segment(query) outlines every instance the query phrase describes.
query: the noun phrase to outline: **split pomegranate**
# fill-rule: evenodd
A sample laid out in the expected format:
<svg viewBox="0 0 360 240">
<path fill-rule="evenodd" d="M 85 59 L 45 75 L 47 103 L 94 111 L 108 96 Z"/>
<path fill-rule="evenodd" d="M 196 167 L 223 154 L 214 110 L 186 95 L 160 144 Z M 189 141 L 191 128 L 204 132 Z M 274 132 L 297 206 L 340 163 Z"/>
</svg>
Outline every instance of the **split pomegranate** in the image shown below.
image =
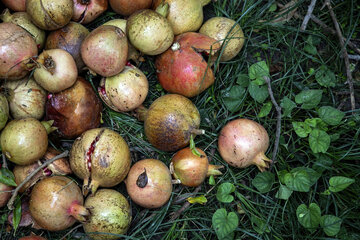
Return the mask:
<svg viewBox="0 0 360 240">
<path fill-rule="evenodd" d="M 94 194 L 99 186 L 106 187 L 112 187 L 123 181 L 129 171 L 131 162 L 129 147 L 123 138 L 117 132 L 104 128 L 97 128 L 86 131 L 74 141 L 70 153 L 70 166 L 74 173 L 80 178 L 84 180 L 83 189 L 83 193 L 85 196 L 90 192 Z"/>
<path fill-rule="evenodd" d="M 264 172 L 272 161 L 264 155 L 269 145 L 269 137 L 266 130 L 258 123 L 249 119 L 236 119 L 227 123 L 222 129 L 219 135 L 218 142 L 218 147 L 221 157 L 229 164 L 238 168 L 244 168 L 252 165 L 256 165 L 260 171 Z"/>
<path fill-rule="evenodd" d="M 85 232 L 91 239 L 96 240 L 106 240 L 119 239 L 119 236 L 109 234 L 125 234 L 129 227 L 132 219 L 130 206 L 126 198 L 120 193 L 114 190 L 110 189 L 99 189 L 94 196 L 89 196 L 86 200 L 84 206 L 91 210 L 91 215 L 87 221 L 83 225 Z"/>
<path fill-rule="evenodd" d="M 170 165 L 170 171 L 176 180 L 177 179 L 183 185 L 191 187 L 195 187 L 200 185 L 204 181 L 206 177 L 213 175 L 220 175 L 222 174 L 218 169 L 222 168 L 223 166 L 210 165 L 207 157 L 204 151 L 196 147 L 196 149 L 200 156 L 194 154 L 192 150 L 188 147 L 181 150 L 176 153 L 172 158 Z"/>
<path fill-rule="evenodd" d="M 194 97 L 202 92 L 214 83 L 215 78 L 211 67 L 201 54 L 204 54 L 211 57 L 215 55 L 220 46 L 216 41 L 216 40 L 199 33 L 189 32 L 180 35 L 176 37 L 173 46 L 165 52 L 156 58 L 156 64 L 158 80 L 163 88 L 170 93 L 176 93 L 188 97 Z"/>
<path fill-rule="evenodd" d="M 138 10 L 150 8 L 152 1 L 153 0 L 134 0 L 130 1 L 126 0 L 109 0 L 110 5 L 111 7 L 114 11 L 115 12 L 124 16 L 130 16 L 130 15 Z"/>
<path fill-rule="evenodd" d="M 104 12 L 107 10 L 108 6 L 108 0 L 73 0 L 74 4 L 74 13 L 72 17 L 72 20 L 79 23 L 86 24 L 91 22 L 94 20 Z"/>
<path fill-rule="evenodd" d="M 127 177 L 125 181 L 127 191 L 131 199 L 137 204 L 143 207 L 148 208 L 157 208 L 163 206 L 169 199 L 171 195 L 172 190 L 172 186 L 171 175 L 169 170 L 165 164 L 159 160 L 155 159 L 145 159 L 137 162 L 132 166 Z"/>
<path fill-rule="evenodd" d="M 43 229 L 51 231 L 58 231 L 63 230 L 73 225 L 77 221 L 85 222 L 90 214 L 88 210 L 83 205 L 83 197 L 80 189 L 77 185 L 74 180 L 68 178 L 63 176 L 52 176 L 54 177 L 45 178 L 36 184 L 31 192 L 30 203 L 29 207 L 31 215 L 38 225 Z"/>
</svg>

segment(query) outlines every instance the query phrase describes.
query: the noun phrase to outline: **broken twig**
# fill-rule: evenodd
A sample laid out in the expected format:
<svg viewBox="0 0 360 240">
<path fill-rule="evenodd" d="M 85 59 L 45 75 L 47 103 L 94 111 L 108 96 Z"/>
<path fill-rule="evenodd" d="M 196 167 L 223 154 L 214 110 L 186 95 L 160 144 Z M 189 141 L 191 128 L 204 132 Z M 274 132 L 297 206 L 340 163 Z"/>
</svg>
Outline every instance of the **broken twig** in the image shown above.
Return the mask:
<svg viewBox="0 0 360 240">
<path fill-rule="evenodd" d="M 309 4 L 308 10 L 306 16 L 305 16 L 302 24 L 300 30 L 305 31 L 308 23 L 311 17 L 313 11 L 316 4 L 316 1 L 318 0 L 312 0 L 310 6 Z"/>
<path fill-rule="evenodd" d="M 171 219 L 172 221 L 177 219 L 191 204 L 187 201 L 183 204 L 183 205 L 178 211 L 171 213 L 170 221 Z M 197 194 L 201 189 L 201 185 L 199 186 L 193 191 L 193 195 Z"/>
</svg>

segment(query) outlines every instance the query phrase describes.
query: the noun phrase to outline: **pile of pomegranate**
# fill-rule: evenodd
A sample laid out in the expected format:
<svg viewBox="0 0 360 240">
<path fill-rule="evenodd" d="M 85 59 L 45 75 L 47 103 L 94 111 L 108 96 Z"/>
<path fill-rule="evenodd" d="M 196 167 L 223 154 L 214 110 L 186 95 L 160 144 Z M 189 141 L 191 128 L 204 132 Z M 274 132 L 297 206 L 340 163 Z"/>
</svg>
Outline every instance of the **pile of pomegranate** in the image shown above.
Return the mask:
<svg viewBox="0 0 360 240">
<path fill-rule="evenodd" d="M 16 186 L 0 185 L 0 207 L 13 209 L 14 201 L 8 199 L 18 193 L 28 210 L 23 209 L 24 218 L 31 219 L 21 225 L 51 231 L 60 231 L 71 227 L 77 221 L 82 222 L 84 231 L 92 239 L 117 239 L 116 234 L 126 234 L 131 225 L 132 217 L 131 205 L 147 208 L 160 208 L 169 202 L 175 183 L 188 187 L 195 187 L 204 184 L 205 177 L 220 175 L 222 166 L 211 165 L 205 150 L 188 146 L 197 136 L 205 133 L 200 129 L 201 115 L 191 98 L 203 93 L 216 82 L 215 62 L 229 61 L 238 55 L 244 43 L 244 35 L 238 23 L 225 17 L 215 17 L 204 22 L 203 7 L 211 1 L 189 0 L 130 0 L 1 0 L 0 47 L 0 105 L 1 151 L 8 164 L 3 164 L 2 168 L 13 173 Z M 249 119 L 235 119 L 224 126 L 218 134 L 218 150 L 226 167 L 244 168 L 254 164 L 262 171 L 266 170 L 270 161 L 264 154 L 269 145 L 269 138 L 265 129 L 259 124 Z M 105 110 L 119 112 L 143 121 L 145 139 L 156 149 L 174 154 L 169 164 L 151 157 L 136 160 L 132 152 L 136 150 L 120 130 L 116 131 L 101 120 Z M 158 82 L 167 93 L 152 102 L 146 101 L 151 91 L 146 72 L 142 70 L 142 61 L 154 60 Z M 111 21 L 102 24 L 95 21 L 107 11 L 116 13 Z M 121 193 L 114 188 L 123 183 L 127 190 Z M 54 161 L 54 157 L 58 156 L 67 149 L 69 153 Z M 46 239 L 39 236 L 30 236 L 22 239 Z M 97 28 L 88 28 L 90 22 Z"/>
</svg>

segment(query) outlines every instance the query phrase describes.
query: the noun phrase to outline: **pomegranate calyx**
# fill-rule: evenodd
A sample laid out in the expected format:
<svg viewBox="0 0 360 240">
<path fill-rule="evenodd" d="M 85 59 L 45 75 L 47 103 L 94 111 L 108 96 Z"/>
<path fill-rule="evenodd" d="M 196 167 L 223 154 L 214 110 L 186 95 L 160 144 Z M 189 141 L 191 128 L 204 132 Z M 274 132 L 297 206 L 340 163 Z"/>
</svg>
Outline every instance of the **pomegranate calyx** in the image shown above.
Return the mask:
<svg viewBox="0 0 360 240">
<path fill-rule="evenodd" d="M 222 165 L 215 165 L 209 164 L 207 173 L 207 177 L 212 176 L 218 175 L 222 175 L 222 172 L 218 170 L 224 168 L 224 166 Z"/>
<path fill-rule="evenodd" d="M 154 10 L 161 15 L 165 18 L 166 18 L 169 13 L 169 3 L 165 3 L 165 1 L 161 1 L 163 2 Z"/>
<path fill-rule="evenodd" d="M 272 163 L 272 160 L 265 156 L 264 152 L 259 152 L 261 153 L 257 154 L 253 161 L 254 163 L 262 173 L 267 170 L 265 169 L 269 168 L 269 164 Z"/>
<path fill-rule="evenodd" d="M 146 117 L 148 111 L 147 107 L 146 109 L 143 105 L 140 105 L 139 107 L 134 110 L 135 111 L 134 116 L 140 121 L 144 121 Z"/>
<path fill-rule="evenodd" d="M 192 129 L 191 132 L 191 134 L 197 135 L 201 135 L 205 134 L 205 130 L 201 129 Z"/>
<path fill-rule="evenodd" d="M 47 132 L 47 134 L 49 134 L 58 129 L 58 128 L 53 126 L 54 122 L 54 120 L 50 120 L 46 121 L 41 121 L 41 123 L 45 128 Z"/>
<path fill-rule="evenodd" d="M 86 196 L 90 193 L 91 196 L 93 196 L 97 190 L 99 186 L 99 184 L 98 182 L 94 180 L 89 178 L 85 178 L 82 190 L 84 196 Z"/>
<path fill-rule="evenodd" d="M 90 212 L 88 208 L 86 208 L 78 203 L 79 202 L 73 202 L 69 209 L 69 214 L 79 221 L 82 222 L 87 222 L 90 216 Z"/>
</svg>

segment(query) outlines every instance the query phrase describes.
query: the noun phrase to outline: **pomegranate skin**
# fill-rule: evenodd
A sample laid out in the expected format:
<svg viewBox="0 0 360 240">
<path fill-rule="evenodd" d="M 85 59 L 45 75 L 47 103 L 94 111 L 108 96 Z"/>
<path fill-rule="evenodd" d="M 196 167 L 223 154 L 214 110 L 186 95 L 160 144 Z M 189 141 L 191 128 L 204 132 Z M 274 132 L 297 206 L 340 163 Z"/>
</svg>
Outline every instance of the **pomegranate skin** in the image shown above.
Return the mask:
<svg viewBox="0 0 360 240">
<path fill-rule="evenodd" d="M 172 186 L 171 175 L 169 170 L 165 164 L 159 160 L 155 159 L 145 159 L 137 162 L 132 166 L 129 172 L 127 179 L 125 180 L 127 191 L 132 200 L 139 205 L 146 208 L 157 208 L 163 206 L 169 199 L 171 195 L 172 190 Z M 138 180 L 140 175 L 144 173 L 146 171 L 147 180 L 146 184 L 140 186 Z"/>
<path fill-rule="evenodd" d="M 191 32 L 187 32 L 176 37 L 174 42 L 180 45 L 178 49 L 174 50 L 170 48 L 165 52 L 156 58 L 156 64 L 158 80 L 162 87 L 168 92 L 180 94 L 187 97 L 194 97 L 202 92 L 214 83 L 215 79 L 213 72 L 211 68 L 201 54 L 201 52 L 209 53 L 211 49 L 211 54 L 214 55 L 220 46 L 215 40 L 202 34 Z"/>
<path fill-rule="evenodd" d="M 152 4 L 152 0 L 131 0 L 133 1 L 125 0 L 109 0 L 110 5 L 111 7 L 114 11 L 115 12 L 124 16 L 130 16 L 130 15 L 138 10 L 150 8 L 151 4 Z"/>
<path fill-rule="evenodd" d="M 26 0 L 1 0 L 6 7 L 11 9 L 12 10 L 16 12 L 25 12 L 26 10 L 26 4 L 25 6 Z"/>
<path fill-rule="evenodd" d="M 36 235 L 32 236 L 29 236 L 23 237 L 17 240 L 47 240 L 47 239 L 40 236 L 34 236 Z"/>
<path fill-rule="evenodd" d="M 108 0 L 73 0 L 74 4 L 74 13 L 72 17 L 72 20 L 83 24 L 86 24 L 91 22 L 101 15 L 101 14 L 107 10 L 108 6 Z"/>
<path fill-rule="evenodd" d="M 54 120 L 53 126 L 57 127 L 59 135 L 62 137 L 70 139 L 75 138 L 87 130 L 98 127 L 100 123 L 102 107 L 100 100 L 96 95 L 90 83 L 86 81 L 83 77 L 79 77 L 73 86 L 59 93 L 50 95 L 46 104 L 46 116 L 47 120 Z"/>
</svg>

